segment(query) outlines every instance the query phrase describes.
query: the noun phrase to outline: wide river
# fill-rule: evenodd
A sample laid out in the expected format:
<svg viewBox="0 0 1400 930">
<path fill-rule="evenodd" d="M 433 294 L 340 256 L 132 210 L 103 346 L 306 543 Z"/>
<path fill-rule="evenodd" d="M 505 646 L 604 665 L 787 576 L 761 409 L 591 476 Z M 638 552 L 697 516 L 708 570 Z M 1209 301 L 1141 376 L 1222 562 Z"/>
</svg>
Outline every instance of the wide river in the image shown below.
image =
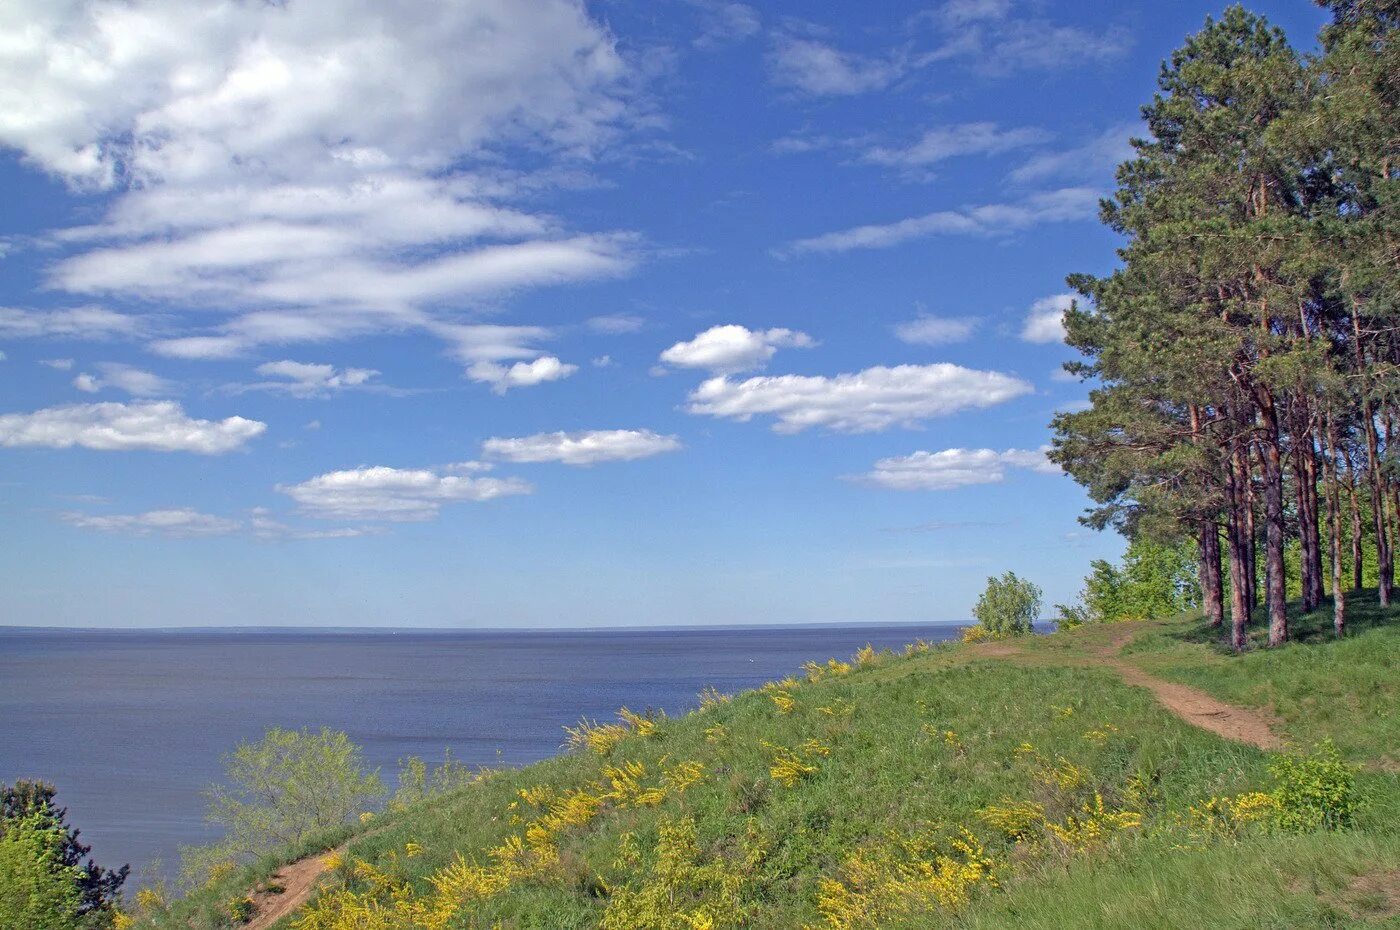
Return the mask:
<svg viewBox="0 0 1400 930">
<path fill-rule="evenodd" d="M 221 757 L 241 741 L 256 739 L 269 727 L 329 727 L 347 731 L 391 786 L 399 760 L 411 754 L 438 761 L 449 748 L 454 758 L 475 765 L 522 765 L 559 752 L 563 726 L 584 717 L 609 718 L 622 705 L 681 713 L 696 706 L 696 694 L 708 684 L 729 693 L 793 673 L 805 660 L 848 656 L 863 644 L 895 648 L 921 637 L 934 642 L 955 636 L 958 626 L 852 626 L 551 632 L 50 631 L 0 627 L 0 782 L 31 777 L 50 781 L 101 865 L 131 863 L 135 874 L 160 859 L 167 874 L 174 869 L 179 845 L 212 842 L 218 834 L 205 824 L 203 789 L 221 777 Z"/>
</svg>

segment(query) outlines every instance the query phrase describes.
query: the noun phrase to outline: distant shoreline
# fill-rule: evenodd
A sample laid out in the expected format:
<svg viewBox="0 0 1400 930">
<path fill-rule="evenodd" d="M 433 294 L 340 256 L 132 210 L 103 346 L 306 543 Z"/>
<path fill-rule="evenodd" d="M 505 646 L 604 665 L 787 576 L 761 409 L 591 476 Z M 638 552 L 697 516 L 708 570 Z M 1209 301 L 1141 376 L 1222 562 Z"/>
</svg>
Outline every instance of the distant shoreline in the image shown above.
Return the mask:
<svg viewBox="0 0 1400 930">
<path fill-rule="evenodd" d="M 956 628 L 972 624 L 972 619 L 943 621 L 818 621 L 783 623 L 654 625 L 587 627 L 409 627 L 239 626 L 84 627 L 68 626 L 0 625 L 0 634 L 159 634 L 252 635 L 288 634 L 297 635 L 481 635 L 578 634 L 694 633 L 736 631 L 770 631 L 830 629 L 896 629 L 932 627 Z"/>
</svg>

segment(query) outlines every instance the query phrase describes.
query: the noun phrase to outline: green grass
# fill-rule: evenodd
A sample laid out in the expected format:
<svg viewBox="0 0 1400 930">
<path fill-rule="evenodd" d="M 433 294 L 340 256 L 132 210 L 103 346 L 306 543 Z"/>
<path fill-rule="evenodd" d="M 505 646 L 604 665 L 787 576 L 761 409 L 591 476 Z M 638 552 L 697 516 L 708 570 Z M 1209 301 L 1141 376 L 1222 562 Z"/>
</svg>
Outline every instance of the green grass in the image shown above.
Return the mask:
<svg viewBox="0 0 1400 930">
<path fill-rule="evenodd" d="M 1158 673 L 1241 703 L 1274 708 L 1299 747 L 1331 737 L 1350 759 L 1371 765 L 1358 779 L 1365 803 L 1353 830 L 1302 835 L 1249 831 L 1240 839 L 1200 838 L 1182 825 L 1202 800 L 1269 788 L 1268 754 L 1197 730 L 1161 709 L 1147 691 L 1126 686 L 1112 670 L 1085 662 L 1116 630 L 1099 626 L 1020 642 L 1022 660 L 982 657 L 961 646 L 945 646 L 909 657 L 886 656 L 849 674 L 793 687 L 796 706 L 785 715 L 760 691 L 660 725 L 655 736 L 629 736 L 606 756 L 574 752 L 523 769 L 498 771 L 470 786 L 376 819 L 349 844 L 348 862 L 364 861 L 422 895 L 434 873 L 462 854 L 469 862 L 490 863 L 488 850 L 521 833 L 533 813 L 519 804 L 519 790 L 546 785 L 561 791 L 595 785 L 608 765 L 640 761 L 651 784 L 658 773 L 687 760 L 704 763 L 705 779 L 656 806 L 624 809 L 611 802 L 588 824 L 557 835 L 558 863 L 541 876 L 515 882 L 458 914 L 450 927 L 598 928 L 612 896 L 642 889 L 658 877 L 658 837 L 665 824 L 694 821 L 702 864 L 719 864 L 739 881 L 727 927 L 779 930 L 824 926 L 817 904 L 823 878 L 838 877 L 853 852 L 917 836 L 947 841 L 966 828 L 979 836 L 1001 879 L 1000 889 L 977 889 L 970 904 L 871 924 L 883 927 L 1263 927 L 1396 926 L 1384 898 L 1354 885 L 1400 865 L 1400 787 L 1384 765 L 1395 746 L 1397 615 L 1375 611 L 1342 643 L 1308 632 L 1321 621 L 1305 617 L 1299 642 L 1281 650 L 1227 656 L 1192 618 L 1146 625 L 1124 656 Z M 1109 807 L 1129 806 L 1132 782 L 1152 786 L 1142 825 L 1085 851 L 1013 843 L 979 817 L 979 810 L 1007 799 L 1038 801 L 1060 816 L 1097 791 Z M 249 881 L 246 873 L 178 902 L 154 927 L 217 927 L 219 906 Z M 811 739 L 830 749 L 815 771 L 788 788 L 769 775 L 775 747 L 796 748 Z M 1041 781 L 1024 743 L 1043 761 L 1067 760 L 1087 775 L 1083 786 L 1059 794 Z M 368 894 L 368 885 L 346 865 L 331 882 Z"/>
<path fill-rule="evenodd" d="M 1389 904 L 1373 890 L 1358 887 L 1357 877 L 1389 872 L 1392 883 L 1400 871 L 1400 842 L 1394 837 L 1375 838 L 1351 832 L 1253 839 L 1234 845 L 1182 850 L 1149 841 L 1128 843 L 1104 858 L 1074 860 L 1061 871 L 1038 877 L 1001 895 L 986 898 L 948 925 L 969 930 L 1107 930 L 1111 928 L 1210 928 L 1214 930 L 1282 930 L 1286 928 L 1367 928 L 1400 926 L 1400 920 L 1388 915 Z M 909 923 L 909 929 L 927 924 Z"/>
<path fill-rule="evenodd" d="M 1300 745 L 1310 745 L 1330 737 L 1349 759 L 1383 769 L 1400 770 L 1400 608 L 1379 609 L 1374 590 L 1348 597 L 1349 633 L 1340 641 L 1333 636 L 1330 602 L 1317 612 L 1291 618 L 1293 641 L 1276 651 L 1260 648 L 1264 630 L 1252 630 L 1252 650 L 1237 658 L 1215 644 L 1216 635 L 1203 623 L 1186 621 L 1155 626 L 1133 643 L 1127 655 L 1161 677 L 1197 687 L 1233 703 L 1270 709 L 1283 721 L 1284 735 Z"/>
</svg>

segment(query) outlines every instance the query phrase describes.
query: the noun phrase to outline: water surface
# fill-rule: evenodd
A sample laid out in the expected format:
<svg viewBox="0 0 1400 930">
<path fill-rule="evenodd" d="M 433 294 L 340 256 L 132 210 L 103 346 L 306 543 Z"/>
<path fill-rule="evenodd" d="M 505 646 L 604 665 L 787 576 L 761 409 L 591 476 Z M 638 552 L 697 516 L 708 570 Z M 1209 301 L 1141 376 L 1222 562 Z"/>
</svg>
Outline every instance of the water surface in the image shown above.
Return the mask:
<svg viewBox="0 0 1400 930">
<path fill-rule="evenodd" d="M 455 758 L 474 765 L 525 764 L 558 752 L 563 726 L 584 717 L 607 718 L 620 706 L 661 708 L 672 715 L 695 707 L 697 692 L 708 684 L 729 693 L 792 673 L 806 660 L 848 655 L 865 643 L 894 648 L 921 637 L 935 642 L 956 635 L 957 626 L 854 626 L 543 632 L 326 632 L 236 630 L 124 631 L 56 631 L 0 627 L 0 781 L 37 777 L 52 782 L 100 864 L 131 863 L 135 872 L 159 858 L 170 871 L 180 844 L 212 842 L 218 835 L 204 823 L 202 789 L 221 775 L 221 756 L 242 740 L 257 739 L 268 726 L 344 729 L 391 784 L 399 760 L 411 754 L 438 760 L 449 747 Z"/>
</svg>

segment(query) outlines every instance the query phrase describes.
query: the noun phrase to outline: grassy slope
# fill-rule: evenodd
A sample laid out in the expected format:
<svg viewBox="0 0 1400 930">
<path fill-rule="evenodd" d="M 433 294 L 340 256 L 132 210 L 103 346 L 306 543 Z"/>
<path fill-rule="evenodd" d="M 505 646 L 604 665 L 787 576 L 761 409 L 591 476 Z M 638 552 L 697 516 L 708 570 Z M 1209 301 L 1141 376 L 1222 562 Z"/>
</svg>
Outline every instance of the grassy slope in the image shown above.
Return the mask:
<svg viewBox="0 0 1400 930">
<path fill-rule="evenodd" d="M 1262 835 L 1239 841 L 1184 842 L 1180 831 L 1158 829 L 1201 799 L 1268 787 L 1267 754 L 1194 729 L 1159 708 L 1147 692 L 1126 686 L 1109 670 L 1054 661 L 1088 654 L 1106 631 L 1091 629 L 1035 639 L 1023 647 L 1045 661 L 1006 661 L 954 647 L 879 661 L 845 676 L 800 685 L 789 715 L 758 691 L 661 726 L 654 737 L 631 736 L 604 758 L 587 751 L 492 775 L 473 786 L 375 821 L 375 828 L 350 843 L 348 860 L 368 862 L 420 889 L 461 850 L 471 862 L 490 862 L 485 851 L 522 832 L 518 790 L 545 785 L 563 789 L 596 783 L 609 763 L 642 762 L 648 784 L 683 760 L 704 763 L 706 778 L 656 806 L 626 809 L 610 804 L 587 825 L 558 835 L 559 862 L 544 879 L 514 882 L 451 925 L 562 930 L 598 926 L 607 902 L 600 889 L 639 888 L 656 878 L 655 852 L 660 825 L 693 818 L 704 863 L 720 861 L 741 878 L 738 926 L 787 930 L 821 923 L 816 903 L 821 877 L 836 875 L 854 850 L 915 833 L 946 837 L 966 826 L 982 838 L 1002 877 L 1002 889 L 980 892 L 960 911 L 935 910 L 881 923 L 891 927 L 1199 927 L 1206 914 L 1212 927 L 1392 926 L 1380 895 L 1353 886 L 1358 876 L 1394 875 L 1400 861 L 1400 790 L 1395 775 L 1378 770 L 1394 746 L 1395 667 L 1400 629 L 1373 611 L 1372 622 L 1343 643 L 1316 641 L 1239 659 L 1220 655 L 1188 620 L 1152 625 L 1127 654 L 1158 672 L 1239 702 L 1273 706 L 1301 743 L 1331 735 L 1352 759 L 1373 765 L 1361 778 L 1368 802 L 1354 831 L 1298 836 Z M 1088 774 L 1079 799 L 1098 789 L 1109 805 L 1119 804 L 1131 775 L 1160 786 L 1145 825 L 1087 853 L 1026 855 L 978 818 L 977 810 L 1011 797 L 1057 805 L 1019 747 L 1029 742 L 1043 759 L 1065 758 Z M 812 738 L 831 749 L 817 771 L 787 788 L 769 776 L 775 746 L 794 748 Z M 198 894 L 172 914 L 183 927 L 190 909 L 227 895 L 232 885 Z M 334 880 L 364 889 L 346 866 Z M 639 851 L 640 863 L 620 861 L 627 845 Z"/>
</svg>

